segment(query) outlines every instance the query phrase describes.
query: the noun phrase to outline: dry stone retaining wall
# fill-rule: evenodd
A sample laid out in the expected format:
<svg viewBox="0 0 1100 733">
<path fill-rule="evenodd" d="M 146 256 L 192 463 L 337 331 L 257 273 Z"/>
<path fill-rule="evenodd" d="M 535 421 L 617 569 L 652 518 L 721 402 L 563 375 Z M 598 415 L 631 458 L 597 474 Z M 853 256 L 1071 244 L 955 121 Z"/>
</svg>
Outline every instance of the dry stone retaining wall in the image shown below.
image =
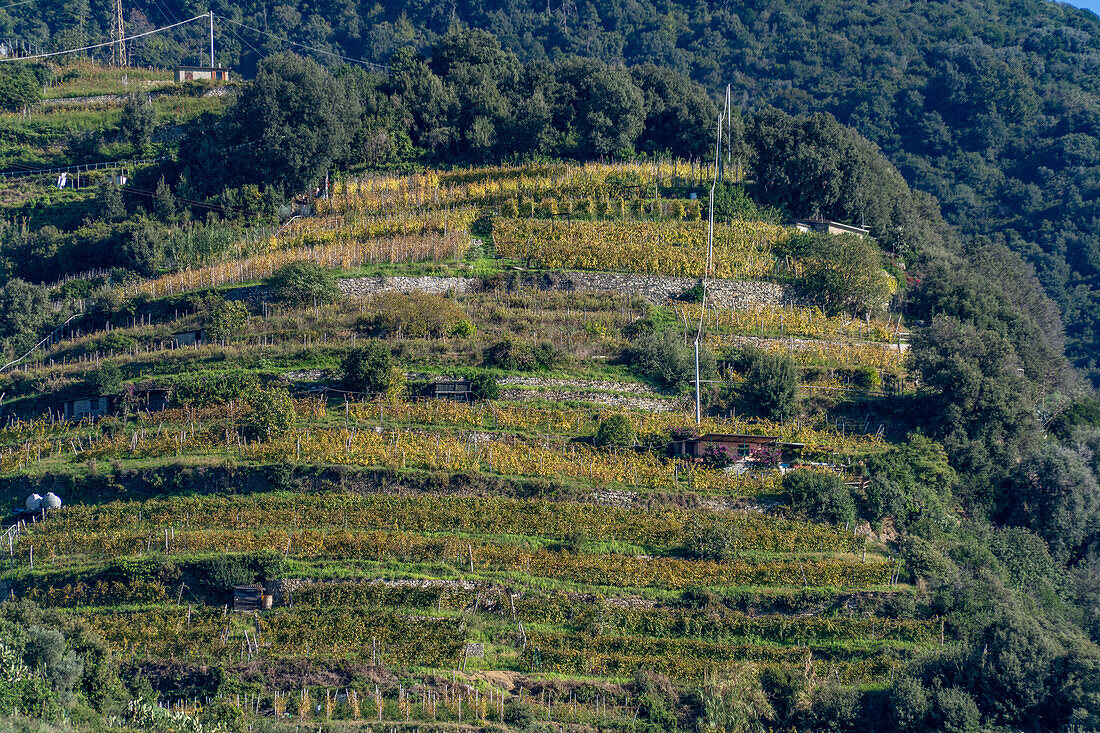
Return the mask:
<svg viewBox="0 0 1100 733">
<path fill-rule="evenodd" d="M 425 276 L 417 277 L 406 277 L 402 276 L 388 277 L 378 277 L 341 279 L 337 281 L 342 293 L 346 296 L 363 296 L 392 291 L 403 292 L 420 292 L 436 294 L 442 294 L 450 292 L 464 293 L 474 289 L 479 281 L 474 278 Z"/>
<path fill-rule="evenodd" d="M 659 303 L 676 296 L 695 285 L 699 280 L 690 278 L 636 275 L 619 273 L 563 272 L 562 285 L 566 289 L 619 292 L 626 295 L 636 294 L 651 302 Z M 709 290 L 712 298 L 722 307 L 742 309 L 749 309 L 760 306 L 782 306 L 800 302 L 793 287 L 776 283 L 752 281 L 716 280 L 709 283 Z"/>
<path fill-rule="evenodd" d="M 657 276 L 569 271 L 555 274 L 553 278 L 531 279 L 529 286 L 548 290 L 607 291 L 628 295 L 638 295 L 651 302 L 660 303 L 683 292 L 697 283 L 697 279 Z M 345 296 L 365 296 L 387 291 L 420 292 L 443 294 L 448 292 L 465 293 L 478 289 L 482 282 L 476 278 L 422 276 L 418 277 L 379 277 L 343 279 L 338 281 L 341 290 Z M 747 309 L 763 306 L 782 306 L 801 303 L 797 291 L 791 286 L 770 282 L 717 280 L 710 283 L 710 293 L 716 304 L 726 308 Z"/>
</svg>

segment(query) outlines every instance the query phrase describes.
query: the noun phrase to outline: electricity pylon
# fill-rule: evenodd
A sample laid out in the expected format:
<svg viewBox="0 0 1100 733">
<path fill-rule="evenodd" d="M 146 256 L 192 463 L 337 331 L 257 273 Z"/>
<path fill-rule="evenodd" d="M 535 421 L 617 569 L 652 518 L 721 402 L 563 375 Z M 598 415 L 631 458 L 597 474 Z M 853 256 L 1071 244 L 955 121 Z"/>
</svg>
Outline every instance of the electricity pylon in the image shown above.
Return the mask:
<svg viewBox="0 0 1100 733">
<path fill-rule="evenodd" d="M 122 0 L 115 0 L 115 9 L 112 27 L 112 38 L 114 42 L 112 45 L 112 63 L 119 67 L 123 67 L 128 66 L 127 50 L 125 40 L 125 30 Z"/>
</svg>

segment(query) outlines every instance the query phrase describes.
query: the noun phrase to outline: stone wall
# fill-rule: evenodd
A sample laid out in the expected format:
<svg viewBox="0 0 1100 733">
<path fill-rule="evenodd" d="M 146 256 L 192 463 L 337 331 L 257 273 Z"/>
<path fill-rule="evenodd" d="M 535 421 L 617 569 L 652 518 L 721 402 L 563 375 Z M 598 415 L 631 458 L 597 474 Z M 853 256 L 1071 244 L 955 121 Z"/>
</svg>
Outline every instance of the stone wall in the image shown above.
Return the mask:
<svg viewBox="0 0 1100 733">
<path fill-rule="evenodd" d="M 570 271 L 517 277 L 508 284 L 548 290 L 615 292 L 626 295 L 638 295 L 652 303 L 660 303 L 685 291 L 697 283 L 697 279 L 612 273 Z M 387 291 L 420 292 L 443 294 L 448 292 L 465 293 L 482 288 L 482 281 L 476 278 L 422 276 L 418 277 L 379 277 L 343 279 L 338 281 L 341 291 L 347 296 L 364 296 Z M 712 299 L 719 305 L 726 308 L 749 309 L 761 306 L 782 306 L 800 303 L 797 291 L 791 286 L 769 282 L 717 280 L 711 282 L 709 287 Z"/>
<path fill-rule="evenodd" d="M 562 273 L 562 289 L 594 291 L 611 291 L 629 295 L 636 294 L 651 302 L 659 303 L 676 296 L 695 285 L 699 280 L 691 278 L 637 275 L 620 273 L 572 272 Z M 780 306 L 798 303 L 798 296 L 792 287 L 776 283 L 751 281 L 716 280 L 709 284 L 710 295 L 716 303 L 726 308 L 749 309 L 759 306 Z"/>
<path fill-rule="evenodd" d="M 392 291 L 403 292 L 420 292 L 436 294 L 444 294 L 448 292 L 464 293 L 476 288 L 480 281 L 474 278 L 422 276 L 418 277 L 406 277 L 402 276 L 386 277 L 378 277 L 341 279 L 337 281 L 342 293 L 346 296 L 363 296 Z"/>
</svg>

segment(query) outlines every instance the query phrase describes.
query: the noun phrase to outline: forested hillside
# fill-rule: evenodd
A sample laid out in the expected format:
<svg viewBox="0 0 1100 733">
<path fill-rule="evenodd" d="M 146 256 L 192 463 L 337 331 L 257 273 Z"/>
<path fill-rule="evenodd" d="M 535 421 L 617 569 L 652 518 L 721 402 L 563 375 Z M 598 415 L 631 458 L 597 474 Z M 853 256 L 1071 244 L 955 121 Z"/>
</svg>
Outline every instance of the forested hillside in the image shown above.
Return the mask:
<svg viewBox="0 0 1100 733">
<path fill-rule="evenodd" d="M 212 3 L 214 11 L 250 27 L 219 21 L 219 60 L 251 75 L 260 54 L 288 48 L 281 38 L 385 65 L 407 48 L 428 52 L 455 19 L 496 34 L 505 48 L 533 63 L 571 55 L 630 65 L 651 62 L 693 78 L 712 91 L 732 82 L 738 105 L 749 113 L 768 103 L 792 113 L 826 110 L 879 145 L 914 187 L 937 197 L 947 219 L 966 236 L 987 236 L 1025 255 L 1063 312 L 1072 360 L 1092 371 L 1100 345 L 1100 247 L 1098 189 L 1100 100 L 1100 19 L 1090 13 L 1048 0 L 941 2 L 892 1 L 707 3 L 589 2 L 389 2 L 382 4 L 336 0 L 306 3 Z M 63 3 L 31 4 L 0 11 L 0 33 L 58 47 L 101 38 L 110 26 L 107 3 L 78 0 Z M 135 62 L 169 67 L 183 60 L 197 63 L 204 48 L 204 31 L 198 26 L 135 44 Z M 207 11 L 204 2 L 161 3 L 143 0 L 129 6 L 135 31 Z"/>
<path fill-rule="evenodd" d="M 1091 370 L 1092 249 L 1095 24 L 1061 5 L 851 3 L 822 6 L 478 5 L 216 4 L 218 59 L 234 67 L 232 82 L 174 81 L 176 62 L 206 63 L 204 21 L 133 43 L 127 69 L 72 56 L 0 62 L 0 254 L 0 505 L 25 508 L 3 517 L 0 550 L 0 728 L 147 731 L 455 731 L 668 733 L 745 731 L 1100 731 L 1100 405 L 1068 358 L 1063 320 L 1041 284 L 1066 304 L 1071 355 Z M 111 23 L 106 3 L 71 1 L 0 8 L 0 39 L 57 49 L 101 40 Z M 132 32 L 177 21 L 207 8 L 154 1 L 127 6 Z M 714 153 L 714 122 L 727 78 L 738 108 Z M 835 235 L 791 220 L 808 215 L 866 226 Z"/>
</svg>

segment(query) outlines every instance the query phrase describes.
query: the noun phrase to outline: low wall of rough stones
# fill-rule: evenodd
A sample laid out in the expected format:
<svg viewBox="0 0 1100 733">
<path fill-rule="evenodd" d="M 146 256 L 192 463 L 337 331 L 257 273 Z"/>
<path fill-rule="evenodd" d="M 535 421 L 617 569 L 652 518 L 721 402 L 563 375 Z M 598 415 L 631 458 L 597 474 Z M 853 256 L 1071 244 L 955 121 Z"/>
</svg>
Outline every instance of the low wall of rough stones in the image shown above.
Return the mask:
<svg viewBox="0 0 1100 733">
<path fill-rule="evenodd" d="M 474 278 L 425 276 L 413 277 L 400 276 L 386 277 L 374 277 L 339 279 L 337 282 L 344 296 L 363 296 L 392 291 L 403 292 L 420 292 L 436 294 L 444 294 L 449 292 L 464 293 L 476 288 L 480 281 Z"/>
<path fill-rule="evenodd" d="M 638 275 L 619 273 L 575 272 L 562 273 L 562 285 L 576 290 L 611 291 L 626 294 L 636 294 L 652 302 L 660 302 L 676 296 L 695 285 L 699 280 L 692 278 Z M 792 287 L 776 283 L 752 281 L 716 280 L 709 283 L 709 292 L 715 302 L 724 307 L 749 308 L 762 305 L 771 306 L 781 306 L 797 303 L 798 296 Z"/>
<path fill-rule="evenodd" d="M 608 273 L 570 271 L 555 274 L 547 278 L 533 278 L 524 286 L 547 289 L 586 291 L 608 291 L 628 295 L 637 295 L 651 302 L 659 303 L 678 295 L 696 284 L 697 279 L 687 278 Z M 343 295 L 360 297 L 390 291 L 444 294 L 449 292 L 464 293 L 482 288 L 482 281 L 476 278 L 422 276 L 418 277 L 375 277 L 343 279 L 338 282 Z M 720 306 L 744 309 L 760 306 L 782 306 L 800 303 L 798 294 L 792 286 L 769 282 L 717 280 L 710 283 L 709 290 L 714 302 Z"/>
</svg>

